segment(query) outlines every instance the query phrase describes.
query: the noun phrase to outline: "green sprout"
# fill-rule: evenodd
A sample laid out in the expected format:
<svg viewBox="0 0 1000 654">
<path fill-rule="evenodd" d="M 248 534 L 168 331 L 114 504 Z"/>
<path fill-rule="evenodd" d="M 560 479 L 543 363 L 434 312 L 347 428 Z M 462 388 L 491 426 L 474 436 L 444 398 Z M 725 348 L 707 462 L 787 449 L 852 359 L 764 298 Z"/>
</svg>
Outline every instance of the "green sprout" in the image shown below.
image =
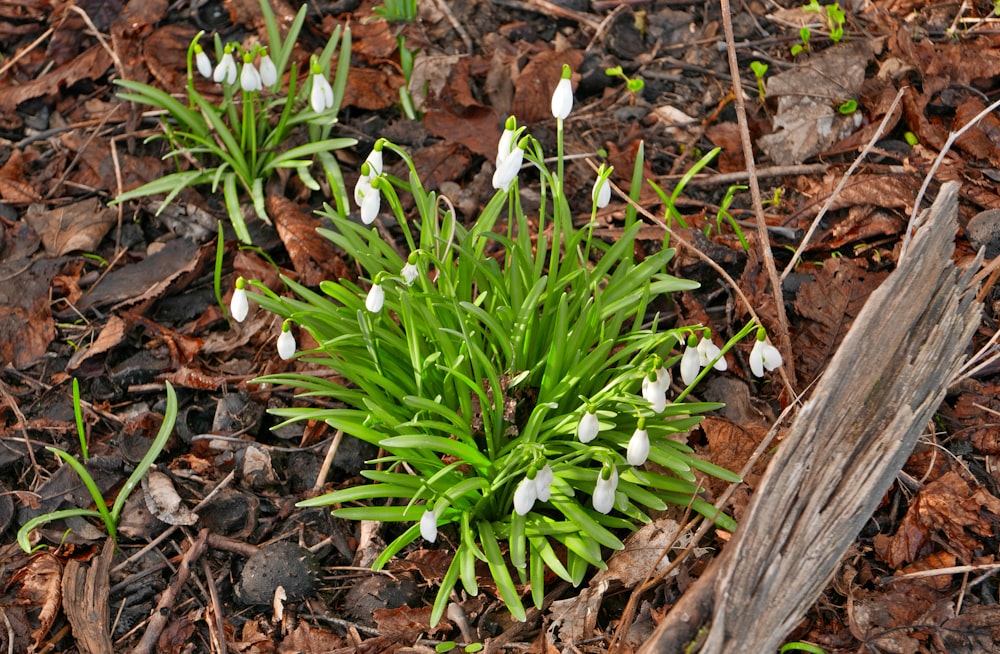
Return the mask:
<svg viewBox="0 0 1000 654">
<path fill-rule="evenodd" d="M 803 7 L 804 11 L 824 14 L 830 39 L 835 43 L 839 43 L 843 38 L 845 34 L 844 27 L 846 20 L 846 16 L 844 11 L 837 2 L 826 5 L 825 7 L 819 4 L 818 0 L 811 0 L 808 4 Z"/>
<path fill-rule="evenodd" d="M 911 131 L 906 131 L 903 135 L 905 141 L 910 147 L 914 147 L 919 143 L 919 139 L 916 134 Z"/>
<path fill-rule="evenodd" d="M 655 308 L 662 297 L 698 286 L 666 272 L 674 251 L 666 247 L 637 261 L 633 252 L 643 221 L 627 210 L 622 235 L 607 241 L 575 221 L 561 175 L 552 169 L 539 142 L 510 117 L 498 147 L 493 197 L 472 222 L 460 222 L 446 199 L 425 187 L 408 151 L 382 138 L 362 165 L 355 196 L 363 208 L 386 205 L 403 244 L 398 248 L 384 240 L 381 229 L 352 221 L 327 207 L 322 211 L 334 228 L 318 231 L 357 260 L 363 278 L 324 281 L 314 290 L 284 276 L 280 294 L 258 281 L 238 279 L 233 303 L 245 308 L 247 298 L 283 319 L 276 346 L 283 360 L 296 356 L 329 372 L 320 375 L 293 369 L 259 378 L 259 382 L 291 386 L 319 403 L 271 410 L 285 422 L 316 420 L 376 446 L 381 454 L 360 474 L 373 483 L 346 487 L 300 502 L 299 506 L 334 506 L 335 517 L 403 524 L 373 564 L 378 569 L 420 538 L 434 544 L 445 529 L 454 552 L 432 607 L 431 623 L 439 622 L 457 585 L 473 596 L 481 590 L 477 574 L 484 563 L 499 596 L 516 619 L 527 617 L 521 595 L 530 584 L 530 600 L 540 608 L 550 574 L 579 586 L 590 568 L 605 568 L 605 551 L 621 549 L 620 531 L 633 530 L 670 504 L 688 506 L 724 530 L 736 524 L 700 495 L 696 470 L 732 482 L 739 476 L 697 457 L 681 436 L 722 404 L 686 400 L 710 369 L 726 369 L 725 353 L 759 327 L 751 322 L 717 347 L 705 326 L 669 326 Z M 572 103 L 566 70 L 552 104 L 557 121 L 556 171 L 563 168 L 562 134 Z M 519 202 L 518 173 L 526 163 L 539 176 L 541 203 L 531 216 Z M 760 341 L 753 348 L 769 371 L 780 362 L 774 348 Z M 384 173 L 383 156 L 396 157 L 408 171 L 404 179 Z M 641 147 L 628 196 L 637 197 L 643 185 Z M 307 331 L 317 346 L 296 355 L 295 332 Z M 683 390 L 673 393 L 669 369 L 679 363 Z M 602 200 L 598 184 L 590 207 Z"/>
<path fill-rule="evenodd" d="M 687 228 L 688 226 L 682 215 L 676 209 L 676 201 L 690 180 L 716 157 L 722 148 L 716 147 L 700 158 L 681 178 L 671 195 L 667 196 L 665 191 L 652 181 L 648 182 L 661 199 L 665 205 L 665 219 L 669 226 L 676 220 L 681 227 Z"/>
<path fill-rule="evenodd" d="M 54 447 L 45 448 L 64 461 L 75 471 L 93 499 L 96 509 L 73 508 L 55 511 L 37 516 L 29 520 L 18 530 L 17 541 L 25 552 L 31 552 L 30 533 L 41 525 L 54 521 L 74 517 L 100 518 L 113 542 L 117 542 L 117 529 L 122 511 L 129 496 L 151 467 L 166 444 L 171 434 L 176 420 L 177 404 L 175 392 L 169 382 L 166 385 L 167 399 L 163 422 L 149 449 L 119 491 L 111 508 L 106 503 L 97 484 L 84 465 L 65 451 Z M 74 394 L 75 411 L 79 410 L 79 397 L 78 392 Z"/>
<path fill-rule="evenodd" d="M 413 99 L 409 91 L 409 85 L 412 77 L 415 55 L 420 51 L 416 50 L 411 50 L 406 46 L 404 37 L 401 33 L 397 38 L 398 51 L 400 56 L 400 64 L 404 79 L 404 83 L 399 90 L 399 94 L 404 115 L 410 120 L 417 121 L 417 116 L 413 103 Z"/>
<path fill-rule="evenodd" d="M 732 203 L 737 192 L 747 190 L 749 186 L 743 185 L 734 185 L 729 187 L 720 205 L 716 219 L 717 230 L 721 233 L 723 219 L 729 222 L 745 251 L 749 251 L 749 245 L 738 223 L 728 210 Z"/>
<path fill-rule="evenodd" d="M 762 102 L 766 100 L 766 90 L 764 81 L 764 77 L 769 67 L 767 63 L 755 60 L 750 63 L 750 67 L 755 77 L 758 88 L 759 97 Z"/>
<path fill-rule="evenodd" d="M 201 32 L 190 43 L 187 54 L 187 105 L 160 89 L 132 80 L 114 80 L 127 91 L 119 94 L 120 98 L 163 110 L 163 134 L 148 139 L 165 139 L 171 149 L 165 157 L 172 159 L 179 170 L 121 194 L 111 204 L 157 195 L 166 195 L 156 212 L 161 213 L 186 187 L 209 185 L 214 193 L 221 187 L 229 219 L 239 240 L 248 245 L 251 241 L 240 204 L 240 191 L 251 199 L 257 216 L 268 223 L 264 190 L 266 181 L 281 169 L 295 170 L 305 186 L 317 191 L 320 187 L 309 170 L 317 157 L 329 181 L 338 207 L 346 212 L 348 199 L 339 168 L 330 151 L 355 145 L 355 138 L 329 138 L 346 85 L 350 56 L 350 30 L 337 27 L 319 57 L 314 56 L 302 80 L 291 60 L 294 45 L 304 23 L 307 8 L 304 4 L 291 24 L 286 38 L 282 40 L 276 19 L 267 0 L 260 0 L 271 47 L 255 46 L 247 51 L 237 44 L 224 44 L 215 36 L 215 52 L 219 63 L 214 69 L 200 42 Z M 195 72 L 222 84 L 223 99 L 217 107 L 195 89 Z M 339 44 L 341 48 L 332 88 L 328 80 L 330 61 Z M 281 94 L 285 68 L 289 69 L 287 95 Z M 294 139 L 298 127 L 305 128 L 308 139 Z M 307 140 L 303 145 L 284 147 L 289 140 Z"/>
<path fill-rule="evenodd" d="M 624 80 L 628 89 L 634 96 L 641 92 L 644 88 L 645 82 L 640 78 L 630 78 L 624 73 L 621 66 L 616 66 L 605 69 L 605 74 L 610 77 L 618 77 Z"/>
<path fill-rule="evenodd" d="M 838 110 L 840 114 L 845 115 L 849 115 L 853 113 L 858 109 L 858 105 L 857 101 L 853 99 L 848 99 L 850 100 L 845 101 L 838 106 Z"/>
<path fill-rule="evenodd" d="M 82 411 L 79 385 L 79 381 L 75 376 L 72 381 L 73 406 L 75 422 L 77 429 L 81 451 L 81 455 L 85 462 L 89 458 L 88 447 L 84 422 L 82 416 Z"/>
<path fill-rule="evenodd" d="M 792 56 L 797 56 L 803 52 L 810 53 L 810 45 L 811 31 L 809 27 L 804 26 L 799 29 L 799 32 L 801 43 L 796 44 L 791 47 L 791 52 Z"/>
</svg>

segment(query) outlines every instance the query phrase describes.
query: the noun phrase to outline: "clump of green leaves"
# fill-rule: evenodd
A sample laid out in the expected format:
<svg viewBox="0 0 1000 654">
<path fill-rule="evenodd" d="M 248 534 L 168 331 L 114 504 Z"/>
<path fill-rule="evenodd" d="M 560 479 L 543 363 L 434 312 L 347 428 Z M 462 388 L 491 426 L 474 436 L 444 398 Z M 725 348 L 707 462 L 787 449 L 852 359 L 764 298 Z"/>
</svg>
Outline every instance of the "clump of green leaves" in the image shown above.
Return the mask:
<svg viewBox="0 0 1000 654">
<path fill-rule="evenodd" d="M 293 21 L 286 38 L 282 39 L 275 17 L 267 0 L 260 1 L 271 46 L 256 46 L 244 51 L 239 44 L 223 44 L 216 34 L 214 45 L 217 64 L 214 69 L 200 41 L 201 33 L 190 43 L 187 54 L 187 104 L 152 86 L 131 80 L 115 80 L 125 91 L 119 97 L 162 110 L 163 133 L 149 139 L 165 139 L 171 150 L 165 155 L 176 163 L 177 171 L 119 195 L 115 202 L 165 194 L 157 213 L 161 212 L 185 187 L 209 185 L 214 193 L 221 187 L 230 221 L 238 238 L 248 245 L 251 241 L 240 204 L 240 194 L 251 199 L 256 215 L 268 222 L 264 190 L 266 181 L 280 169 L 294 169 L 306 187 L 317 191 L 321 187 L 309 171 L 316 158 L 327 176 L 337 207 L 346 212 L 348 199 L 339 167 L 331 151 L 356 144 L 355 138 L 329 138 L 345 89 L 350 57 L 350 31 L 337 27 L 319 57 L 314 57 L 301 79 L 290 56 L 305 19 L 307 6 L 303 5 Z M 195 89 L 195 71 L 222 84 L 223 98 L 218 107 Z M 332 88 L 328 81 L 331 60 L 339 45 L 340 54 Z M 286 147 L 299 128 L 305 129 L 303 146 Z M 287 93 L 282 93 L 285 71 L 289 71 Z"/>
<path fill-rule="evenodd" d="M 812 0 L 802 8 L 806 11 L 824 15 L 830 39 L 835 43 L 839 43 L 845 35 L 844 27 L 846 20 L 846 14 L 839 4 L 835 2 L 825 5 L 820 5 L 818 0 Z"/>
<path fill-rule="evenodd" d="M 733 185 L 728 188 L 717 212 L 716 221 L 717 230 L 721 233 L 723 220 L 727 221 L 733 229 L 745 251 L 749 251 L 749 245 L 739 225 L 736 220 L 728 210 L 734 200 L 737 192 L 744 191 L 749 187 L 745 185 Z"/>
<path fill-rule="evenodd" d="M 379 447 L 380 455 L 362 475 L 373 484 L 345 488 L 302 502 L 300 506 L 335 505 L 336 517 L 408 524 L 373 563 L 377 569 L 421 536 L 432 543 L 446 527 L 455 550 L 433 606 L 431 622 L 440 621 L 454 587 L 478 594 L 477 563 L 485 564 L 503 601 L 517 620 L 526 616 L 518 584 L 529 584 L 533 604 L 541 606 L 548 573 L 579 585 L 590 567 L 604 568 L 604 549 L 622 549 L 618 531 L 634 529 L 671 503 L 690 507 L 728 530 L 736 524 L 699 495 L 695 470 L 734 482 L 738 476 L 695 456 L 682 436 L 722 404 L 684 401 L 709 368 L 725 369 L 724 353 L 757 327 L 751 323 L 719 348 L 702 326 L 668 326 L 656 309 L 669 294 L 698 286 L 665 273 L 674 252 L 666 247 L 637 262 L 632 253 L 643 222 L 628 212 L 622 235 L 610 243 L 594 236 L 593 222 L 577 227 L 562 186 L 563 175 L 551 172 L 540 144 L 511 118 L 501 138 L 493 184 L 498 191 L 468 228 L 459 223 L 446 199 L 425 188 L 408 152 L 381 138 L 363 165 L 356 198 L 361 205 L 386 200 L 406 247 L 401 253 L 377 231 L 325 209 L 335 228 L 319 232 L 356 258 L 366 281 L 324 281 L 317 291 L 282 277 L 288 297 L 257 282 L 238 280 L 234 302 L 244 307 L 247 296 L 284 319 L 277 346 L 283 359 L 294 355 L 293 324 L 307 331 L 318 345 L 300 357 L 333 373 L 321 376 L 292 372 L 267 375 L 258 381 L 297 387 L 304 397 L 323 398 L 322 405 L 273 409 L 285 421 L 318 420 Z M 519 203 L 518 172 L 526 161 L 539 176 L 541 207 L 531 221 Z M 573 102 L 566 70 L 551 103 L 557 120 L 557 170 L 563 170 L 563 124 Z M 395 154 L 409 171 L 405 180 L 384 173 L 383 153 Z M 605 166 L 592 193 L 591 217 L 606 199 L 602 189 L 612 171 Z M 673 396 L 670 368 L 679 361 L 685 389 Z M 633 174 L 631 195 L 637 196 L 642 185 L 641 158 Z M 399 193 L 410 194 L 415 213 L 405 213 Z"/>
<path fill-rule="evenodd" d="M 800 43 L 794 44 L 790 50 L 792 56 L 797 56 L 803 52 L 808 53 L 810 52 L 810 45 L 811 31 L 809 27 L 805 26 L 799 28 Z"/>
<path fill-rule="evenodd" d="M 418 11 L 418 0 L 384 0 L 382 4 L 372 8 L 375 14 L 389 22 L 403 22 L 412 23 L 416 18 Z"/>
<path fill-rule="evenodd" d="M 59 457 L 74 470 L 94 500 L 95 509 L 74 508 L 55 511 L 37 516 L 29 520 L 18 530 L 17 541 L 25 552 L 32 551 L 29 536 L 32 531 L 44 524 L 54 521 L 74 517 L 98 518 L 102 520 L 109 536 L 117 543 L 117 529 L 123 508 L 131 493 L 141 481 L 165 446 L 171 434 L 176 420 L 177 404 L 175 392 L 169 382 L 166 386 L 167 398 L 163 422 L 149 449 L 135 468 L 119 491 L 112 506 L 108 507 L 96 482 L 81 462 L 64 450 L 52 447 L 45 448 Z M 80 409 L 78 387 L 74 384 L 74 411 L 78 416 Z M 78 417 L 78 427 L 82 424 Z"/>
</svg>

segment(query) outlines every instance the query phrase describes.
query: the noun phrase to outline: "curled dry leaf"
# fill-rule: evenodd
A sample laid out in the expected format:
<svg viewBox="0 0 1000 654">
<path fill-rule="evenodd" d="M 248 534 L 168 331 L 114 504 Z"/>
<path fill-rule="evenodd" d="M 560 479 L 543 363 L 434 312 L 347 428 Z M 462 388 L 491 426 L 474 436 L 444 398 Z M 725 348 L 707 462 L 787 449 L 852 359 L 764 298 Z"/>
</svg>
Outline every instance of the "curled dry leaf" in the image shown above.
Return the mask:
<svg viewBox="0 0 1000 654">
<path fill-rule="evenodd" d="M 38 616 L 39 626 L 31 635 L 32 645 L 28 652 L 36 652 L 46 637 L 58 614 L 61 604 L 61 584 L 63 567 L 59 560 L 52 554 L 46 552 L 36 555 L 27 566 L 18 573 L 15 579 L 22 584 L 18 594 L 20 599 L 41 609 Z"/>
<path fill-rule="evenodd" d="M 145 492 L 146 505 L 149 511 L 160 520 L 171 525 L 192 525 L 197 522 L 198 516 L 183 505 L 182 499 L 177 492 L 170 477 L 161 472 L 151 471 L 143 480 L 142 484 Z"/>
</svg>

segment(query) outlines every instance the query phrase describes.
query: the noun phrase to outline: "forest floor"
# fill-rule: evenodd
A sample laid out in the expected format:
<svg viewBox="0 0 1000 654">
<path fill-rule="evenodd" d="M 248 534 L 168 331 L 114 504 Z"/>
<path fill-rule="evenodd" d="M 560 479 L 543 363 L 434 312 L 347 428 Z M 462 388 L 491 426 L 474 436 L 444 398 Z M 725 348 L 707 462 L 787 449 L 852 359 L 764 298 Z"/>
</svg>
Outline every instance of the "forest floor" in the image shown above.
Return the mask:
<svg viewBox="0 0 1000 654">
<path fill-rule="evenodd" d="M 738 471 L 771 428 L 784 431 L 867 299 L 894 268 L 907 227 L 947 180 L 961 183 L 954 261 L 966 268 L 985 247 L 982 323 L 967 351 L 970 358 L 911 457 L 829 585 L 788 639 L 836 652 L 973 652 L 977 636 L 1000 625 L 996 554 L 1000 539 L 1000 361 L 997 357 L 998 269 L 989 265 L 1000 251 L 1000 120 L 994 112 L 970 124 L 1000 94 L 1000 21 L 989 1 L 859 0 L 842 6 L 843 15 L 790 0 L 736 2 L 731 18 L 769 245 L 784 283 L 778 294 L 770 287 L 748 181 L 719 4 L 690 1 L 421 0 L 417 22 L 391 23 L 374 16 L 372 0 L 314 1 L 292 59 L 303 65 L 339 25 L 352 28 L 351 67 L 334 136 L 356 138 L 357 146 L 334 152 L 350 190 L 376 138 L 385 137 L 409 150 L 426 186 L 450 196 L 462 220 L 471 220 L 493 194 L 490 181 L 504 119 L 514 114 L 550 153 L 556 150 L 550 98 L 565 63 L 574 70 L 575 106 L 566 123 L 566 187 L 573 206 L 589 208 L 594 163 L 612 163 L 616 186 L 627 189 L 640 144 L 646 153 L 642 176 L 669 192 L 715 146 L 721 153 L 684 184 L 672 218 L 652 186 L 645 185 L 638 203 L 654 218 L 640 233 L 638 256 L 661 248 L 668 227 L 679 246 L 669 272 L 702 285 L 677 297 L 672 320 L 731 336 L 750 318 L 730 283 L 745 293 L 785 357 L 784 376 L 752 377 L 742 349 L 699 389 L 699 399 L 727 402 L 688 436 L 700 457 Z M 186 85 L 185 52 L 199 30 L 248 45 L 268 39 L 258 0 L 192 2 L 156 0 L 27 1 L 0 6 L 0 640 L 0 651 L 94 652 L 104 618 L 115 651 L 206 652 L 431 652 L 443 642 L 483 643 L 488 651 L 591 652 L 633 651 L 731 536 L 715 529 L 676 562 L 672 577 L 639 595 L 633 575 L 604 576 L 600 590 L 553 585 L 552 602 L 517 624 L 490 590 L 458 601 L 460 612 L 429 628 L 430 605 L 450 558 L 448 542 L 414 543 L 378 575 L 361 565 L 359 525 L 295 503 L 323 491 L 364 483 L 359 473 L 374 452 L 345 437 L 325 478 L 316 481 L 335 435 L 325 424 L 276 430 L 267 409 L 295 404 L 292 390 L 252 384 L 254 377 L 303 365 L 275 356 L 276 321 L 232 328 L 215 300 L 216 221 L 227 222 L 222 196 L 205 186 L 187 190 L 157 216 L 155 199 L 107 206 L 120 193 L 171 172 L 158 120 L 115 96 L 114 78 L 134 79 L 180 94 Z M 280 175 L 265 190 L 274 227 L 250 221 L 255 248 L 241 248 L 230 230 L 222 248 L 221 287 L 227 299 L 237 276 L 257 277 L 272 264 L 307 284 L 359 274 L 354 260 L 314 233 L 325 194 Z M 147 449 L 163 418 L 166 381 L 179 392 L 176 432 L 156 465 L 182 502 L 153 516 L 146 506 L 152 483 L 137 489 L 124 511 L 116 550 L 98 522 L 52 522 L 33 532 L 34 553 L 24 553 L 14 538 L 24 521 L 53 509 L 93 506 L 78 479 L 46 446 L 80 454 L 71 383 L 79 380 L 93 476 L 110 498 Z M 398 35 L 416 55 L 412 80 L 418 120 L 403 116 Z M 759 460 L 723 509 L 739 522 L 768 459 Z M 620 236 L 627 202 L 617 195 L 598 215 L 600 239 Z M 961 571 L 892 584 L 892 575 L 955 567 Z M 616 571 L 642 565 L 638 544 L 620 553 Z M 605 70 L 617 66 L 645 86 L 635 92 Z M 110 598 L 84 621 L 73 605 Z M 538 190 L 526 181 L 521 192 L 525 207 L 538 206 Z M 944 650 L 942 632 L 960 642 L 968 628 L 968 648 Z M 285 26 L 297 10 L 279 1 L 274 11 Z M 291 593 L 281 612 L 272 601 L 278 583 Z M 589 618 L 574 618 L 566 608 L 586 600 Z M 951 132 L 968 126 L 937 164 Z M 760 90 L 750 63 L 767 64 Z M 716 482 L 704 494 L 712 502 L 726 489 Z"/>
</svg>

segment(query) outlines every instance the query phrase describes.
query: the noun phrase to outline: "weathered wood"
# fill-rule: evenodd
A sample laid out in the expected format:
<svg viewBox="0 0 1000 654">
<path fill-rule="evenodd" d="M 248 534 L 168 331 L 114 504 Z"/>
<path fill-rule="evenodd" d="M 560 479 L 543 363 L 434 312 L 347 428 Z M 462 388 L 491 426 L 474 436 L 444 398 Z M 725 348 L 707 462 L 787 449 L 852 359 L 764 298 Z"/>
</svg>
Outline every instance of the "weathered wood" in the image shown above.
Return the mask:
<svg viewBox="0 0 1000 654">
<path fill-rule="evenodd" d="M 904 260 L 868 300 L 768 468 L 737 531 L 716 562 L 659 625 L 653 637 L 640 650 L 640 654 L 682 651 L 708 629 L 701 654 L 773 653 L 827 585 L 843 556 L 904 464 L 941 401 L 979 321 L 980 308 L 970 288 L 972 269 L 961 276 L 951 261 L 957 214 L 957 183 L 947 183 L 943 187 Z"/>
<path fill-rule="evenodd" d="M 113 648 L 109 632 L 109 613 L 110 569 L 115 547 L 112 539 L 108 538 L 100 555 L 94 558 L 89 566 L 75 559 L 70 559 L 66 564 L 62 581 L 63 609 L 70 623 L 78 649 L 85 654 L 112 654 Z"/>
</svg>

